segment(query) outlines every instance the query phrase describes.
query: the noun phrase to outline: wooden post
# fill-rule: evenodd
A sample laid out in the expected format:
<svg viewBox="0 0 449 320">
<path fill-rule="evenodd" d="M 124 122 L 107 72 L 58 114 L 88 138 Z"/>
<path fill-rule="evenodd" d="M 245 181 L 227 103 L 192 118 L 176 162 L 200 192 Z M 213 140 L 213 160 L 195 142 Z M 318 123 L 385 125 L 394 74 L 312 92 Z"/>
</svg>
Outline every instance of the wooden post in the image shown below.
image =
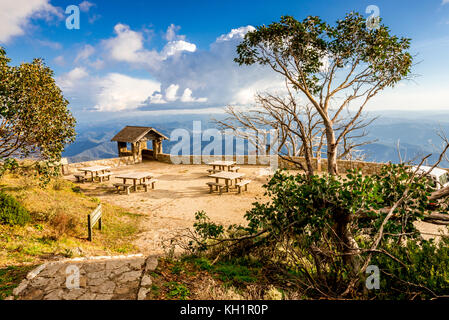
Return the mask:
<svg viewBox="0 0 449 320">
<path fill-rule="evenodd" d="M 157 139 L 156 139 L 154 140 L 153 141 L 153 156 L 154 160 L 157 160 L 157 155 L 161 153 L 160 149 L 161 150 L 162 149 L 161 145 L 161 141 Z"/>
<path fill-rule="evenodd" d="M 92 241 L 92 231 L 91 216 L 89 215 L 87 216 L 88 224 L 88 241 Z"/>
<path fill-rule="evenodd" d="M 137 144 L 133 143 L 131 145 L 131 150 L 133 158 L 134 163 L 136 163 L 137 158 L 136 155 L 136 145 Z"/>
</svg>

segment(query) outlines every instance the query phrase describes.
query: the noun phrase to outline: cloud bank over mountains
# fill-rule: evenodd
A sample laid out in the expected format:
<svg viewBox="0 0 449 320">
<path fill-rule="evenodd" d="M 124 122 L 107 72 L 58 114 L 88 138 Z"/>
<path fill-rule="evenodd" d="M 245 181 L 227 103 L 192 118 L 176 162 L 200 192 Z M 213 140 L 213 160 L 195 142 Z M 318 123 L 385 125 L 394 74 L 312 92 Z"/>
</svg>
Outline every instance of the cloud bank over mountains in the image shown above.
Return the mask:
<svg viewBox="0 0 449 320">
<path fill-rule="evenodd" d="M 164 44 L 161 48 L 151 47 L 151 40 L 147 39 L 145 31 L 134 31 L 127 24 L 119 23 L 114 26 L 112 37 L 100 41 L 96 44 L 88 44 L 79 49 L 73 62 L 73 69 L 57 77 L 57 81 L 65 93 L 77 95 L 77 91 L 85 93 L 83 108 L 109 112 L 129 110 L 159 110 L 220 107 L 230 104 L 250 104 L 257 90 L 280 88 L 283 83 L 270 70 L 256 66 L 240 66 L 233 61 L 236 54 L 236 47 L 247 32 L 255 30 L 251 25 L 233 29 L 228 33 L 220 35 L 207 49 L 200 50 L 195 44 L 188 41 L 184 35 L 178 34 L 180 27 L 171 24 L 163 36 Z M 119 66 L 135 71 L 146 71 L 147 77 L 137 77 L 121 72 L 108 72 L 109 66 Z"/>
</svg>

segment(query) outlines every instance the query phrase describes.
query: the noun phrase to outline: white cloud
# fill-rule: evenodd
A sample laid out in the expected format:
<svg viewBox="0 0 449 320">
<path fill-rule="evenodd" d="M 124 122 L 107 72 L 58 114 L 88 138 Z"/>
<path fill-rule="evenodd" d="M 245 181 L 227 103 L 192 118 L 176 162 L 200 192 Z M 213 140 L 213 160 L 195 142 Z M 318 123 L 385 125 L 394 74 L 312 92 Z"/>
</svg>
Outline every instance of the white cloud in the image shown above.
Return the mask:
<svg viewBox="0 0 449 320">
<path fill-rule="evenodd" d="M 184 91 L 182 96 L 180 100 L 182 102 L 187 102 L 185 103 L 192 102 L 207 102 L 207 98 L 199 98 L 197 99 L 192 96 L 192 90 L 188 88 L 187 87 Z"/>
<path fill-rule="evenodd" d="M 176 41 L 172 41 L 166 44 L 161 54 L 162 58 L 165 59 L 168 57 L 175 55 L 178 53 L 185 52 L 195 52 L 196 50 L 196 45 L 185 41 L 183 40 L 178 40 Z"/>
<path fill-rule="evenodd" d="M 153 93 L 149 100 L 150 104 L 166 104 L 172 102 L 179 101 L 183 103 L 194 103 L 207 102 L 207 98 L 194 98 L 192 95 L 193 93 L 191 89 L 187 88 L 184 90 L 182 95 L 178 97 L 178 93 L 180 85 L 175 84 L 171 84 L 165 91 L 165 98 L 162 93 L 158 91 Z"/>
<path fill-rule="evenodd" d="M 89 63 L 90 66 L 98 70 L 102 69 L 104 68 L 106 64 L 105 63 L 102 59 L 97 59 L 97 60 L 90 62 Z"/>
<path fill-rule="evenodd" d="M 165 35 L 165 39 L 168 41 L 172 41 L 176 39 L 177 38 L 177 34 L 175 33 L 180 30 L 180 26 L 176 26 L 173 24 L 171 24 L 167 29 L 167 31 Z"/>
<path fill-rule="evenodd" d="M 109 73 L 103 76 L 95 76 L 91 75 L 82 67 L 77 67 L 55 79 L 58 85 L 62 89 L 64 94 L 71 104 L 75 103 L 78 109 L 102 111 L 112 112 L 137 109 L 152 96 L 154 92 L 160 91 L 160 83 L 152 80 L 138 78 L 118 73 Z"/>
<path fill-rule="evenodd" d="M 448 4 L 449 2 L 449 0 L 442 0 L 442 5 Z"/>
<path fill-rule="evenodd" d="M 238 29 L 233 29 L 227 34 L 221 35 L 221 36 L 217 38 L 217 42 L 225 41 L 229 41 L 235 39 L 241 39 L 249 32 L 257 30 L 253 27 L 254 26 L 249 25 L 245 27 L 236 28 Z"/>
<path fill-rule="evenodd" d="M 104 41 L 104 45 L 110 54 L 110 58 L 117 61 L 138 64 L 145 64 L 150 65 L 159 63 L 161 59 L 158 53 L 154 50 L 145 50 L 143 44 L 143 37 L 142 33 L 136 32 L 130 29 L 129 26 L 122 24 L 118 24 L 114 27 L 115 37 Z"/>
<path fill-rule="evenodd" d="M 88 1 L 84 1 L 79 4 L 79 6 L 80 10 L 84 12 L 88 12 L 89 11 L 91 7 L 95 6 L 95 4 Z"/>
<path fill-rule="evenodd" d="M 79 81 L 84 78 L 88 77 L 88 73 L 84 68 L 80 67 L 76 67 L 69 72 L 61 76 L 56 78 L 56 81 L 59 86 L 64 90 L 69 92 L 73 90 L 79 85 Z"/>
<path fill-rule="evenodd" d="M 13 37 L 20 36 L 25 34 L 25 30 L 28 26 L 32 17 L 42 19 L 49 21 L 55 17 L 60 18 L 64 17 L 61 10 L 51 5 L 48 0 L 16 0 L 12 1 L 6 0 L 2 0 L 0 3 L 0 42 L 6 43 L 10 41 Z"/>
<path fill-rule="evenodd" d="M 89 57 L 95 53 L 95 49 L 93 46 L 89 45 L 85 45 L 78 53 L 75 59 L 75 63 L 83 60 L 87 60 Z"/>
<path fill-rule="evenodd" d="M 98 82 L 101 91 L 96 96 L 96 104 L 94 108 L 99 111 L 116 111 L 131 110 L 139 108 L 152 94 L 154 92 L 160 90 L 160 84 L 154 81 L 145 79 L 133 78 L 122 74 L 114 73 L 110 73 Z"/>
<path fill-rule="evenodd" d="M 250 26 L 230 30 L 228 34 L 219 36 L 209 49 L 182 54 L 181 58 L 171 56 L 160 62 L 160 67 L 149 71 L 154 78 L 161 82 L 161 88 L 168 88 L 173 84 L 178 85 L 178 92 L 183 92 L 176 104 L 169 104 L 165 107 L 181 108 L 183 103 L 202 103 L 198 106 L 204 107 L 231 104 L 248 104 L 253 102 L 254 94 L 258 91 L 283 88 L 283 81 L 269 68 L 258 66 L 240 66 L 232 60 L 236 57 L 236 47 L 242 40 L 247 31 L 255 30 Z M 148 102 L 149 108 L 159 100 L 155 97 Z M 164 102 L 169 101 L 164 98 Z"/>
<path fill-rule="evenodd" d="M 171 84 L 166 90 L 165 96 L 167 101 L 171 102 L 176 100 L 178 99 L 177 94 L 178 88 L 179 90 L 179 85 Z"/>
<path fill-rule="evenodd" d="M 54 50 L 61 50 L 62 48 L 62 44 L 59 44 L 61 43 L 45 40 L 36 40 L 37 43 L 42 46 L 48 47 Z"/>
<path fill-rule="evenodd" d="M 115 37 L 104 41 L 103 43 L 109 53 L 109 58 L 121 62 L 126 62 L 140 66 L 144 66 L 149 70 L 155 70 L 160 68 L 162 62 L 171 56 L 174 56 L 183 52 L 196 52 L 196 45 L 183 40 L 183 37 L 177 36 L 174 32 L 166 37 L 174 40 L 169 42 L 165 45 L 161 52 L 154 50 L 148 50 L 144 48 L 144 38 L 142 33 L 131 30 L 129 26 L 122 24 L 117 24 L 114 28 Z"/>
<path fill-rule="evenodd" d="M 156 92 L 148 99 L 149 103 L 154 104 L 166 104 L 167 102 L 164 98 L 162 94 L 160 92 Z"/>
</svg>

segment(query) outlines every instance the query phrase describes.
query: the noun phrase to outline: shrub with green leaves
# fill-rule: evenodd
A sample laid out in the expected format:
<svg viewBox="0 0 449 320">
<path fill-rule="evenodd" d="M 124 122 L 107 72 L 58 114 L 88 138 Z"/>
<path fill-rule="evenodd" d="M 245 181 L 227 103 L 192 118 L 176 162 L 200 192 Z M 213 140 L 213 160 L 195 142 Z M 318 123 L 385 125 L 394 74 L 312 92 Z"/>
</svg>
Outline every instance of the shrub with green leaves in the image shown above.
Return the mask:
<svg viewBox="0 0 449 320">
<path fill-rule="evenodd" d="M 4 224 L 15 225 L 19 225 L 23 226 L 30 221 L 30 214 L 16 199 L 9 195 L 2 192 L 0 192 L 0 223 Z"/>
<path fill-rule="evenodd" d="M 371 263 L 378 266 L 381 272 L 380 277 L 380 290 L 369 291 L 369 295 L 381 299 L 414 299 L 418 300 L 427 299 L 432 299 L 440 297 L 447 297 L 449 293 L 449 237 L 444 237 L 437 243 L 430 241 L 409 241 L 405 246 L 389 245 L 388 251 L 398 260 L 391 259 L 387 256 L 383 255 L 376 255 Z"/>
<path fill-rule="evenodd" d="M 266 261 L 294 276 L 299 289 L 304 290 L 303 294 L 310 297 L 343 298 L 361 298 L 367 296 L 365 284 L 367 266 L 379 261 L 385 266 L 387 261 L 398 263 L 403 259 L 405 267 L 417 262 L 406 258 L 406 250 L 414 250 L 416 258 L 424 263 L 422 269 L 416 270 L 416 274 L 432 267 L 434 263 L 424 259 L 424 249 L 429 254 L 433 247 L 424 242 L 413 222 L 423 219 L 429 204 L 428 197 L 433 190 L 425 177 L 418 175 L 404 165 L 396 165 L 391 164 L 383 167 L 379 174 L 370 177 L 351 169 L 345 176 L 326 175 L 320 176 L 309 176 L 305 174 L 292 175 L 285 171 L 278 171 L 266 185 L 266 194 L 271 199 L 267 202 L 255 202 L 253 208 L 246 213 L 245 217 L 249 223 L 245 226 L 232 226 L 227 229 L 209 221 L 204 212 L 197 214 L 196 230 L 199 237 L 198 248 L 220 248 L 212 252 L 222 255 L 256 254 L 261 260 Z M 391 270 L 397 277 L 416 281 L 420 280 L 410 278 L 410 274 L 396 273 Z M 446 275 L 449 267 L 443 263 L 439 265 L 446 269 L 442 274 Z M 437 287 L 442 285 L 439 276 Z M 410 243 L 409 247 L 403 248 L 406 242 Z M 393 291 L 387 290 L 386 297 Z"/>
<path fill-rule="evenodd" d="M 0 178 L 4 176 L 7 172 L 12 172 L 18 168 L 19 166 L 18 162 L 14 159 L 6 158 L 8 159 L 4 159 L 3 162 L 0 163 Z"/>
</svg>

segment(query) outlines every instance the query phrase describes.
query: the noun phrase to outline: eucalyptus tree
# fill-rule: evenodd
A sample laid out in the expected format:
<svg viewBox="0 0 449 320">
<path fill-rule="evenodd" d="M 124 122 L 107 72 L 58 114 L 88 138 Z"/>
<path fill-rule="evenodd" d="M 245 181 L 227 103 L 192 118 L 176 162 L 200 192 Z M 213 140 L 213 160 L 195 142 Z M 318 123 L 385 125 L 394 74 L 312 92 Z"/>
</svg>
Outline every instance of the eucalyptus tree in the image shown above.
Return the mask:
<svg viewBox="0 0 449 320">
<path fill-rule="evenodd" d="M 301 22 L 290 16 L 281 17 L 280 22 L 259 26 L 253 31 L 247 33 L 244 39 L 238 46 L 235 61 L 241 65 L 259 64 L 268 66 L 285 78 L 289 85 L 310 103 L 321 118 L 324 128 L 329 174 L 338 174 L 337 162 L 338 146 L 345 141 L 349 133 L 359 126 L 362 113 L 370 100 L 384 89 L 395 86 L 399 81 L 409 78 L 412 65 L 412 57 L 408 50 L 410 46 L 410 39 L 392 35 L 388 27 L 380 23 L 377 29 L 368 28 L 365 20 L 359 13 L 350 13 L 343 19 L 337 21 L 335 25 L 330 25 L 317 17 L 309 16 Z"/>
<path fill-rule="evenodd" d="M 60 89 L 56 84 L 53 75 L 53 71 L 40 59 L 35 59 L 30 63 L 23 63 L 18 66 L 9 66 L 9 60 L 4 49 L 0 47 L 0 159 L 31 157 L 48 161 L 58 161 L 60 158 L 66 144 L 73 142 L 75 137 L 75 119 L 68 108 L 68 102 L 64 97 Z"/>
</svg>

